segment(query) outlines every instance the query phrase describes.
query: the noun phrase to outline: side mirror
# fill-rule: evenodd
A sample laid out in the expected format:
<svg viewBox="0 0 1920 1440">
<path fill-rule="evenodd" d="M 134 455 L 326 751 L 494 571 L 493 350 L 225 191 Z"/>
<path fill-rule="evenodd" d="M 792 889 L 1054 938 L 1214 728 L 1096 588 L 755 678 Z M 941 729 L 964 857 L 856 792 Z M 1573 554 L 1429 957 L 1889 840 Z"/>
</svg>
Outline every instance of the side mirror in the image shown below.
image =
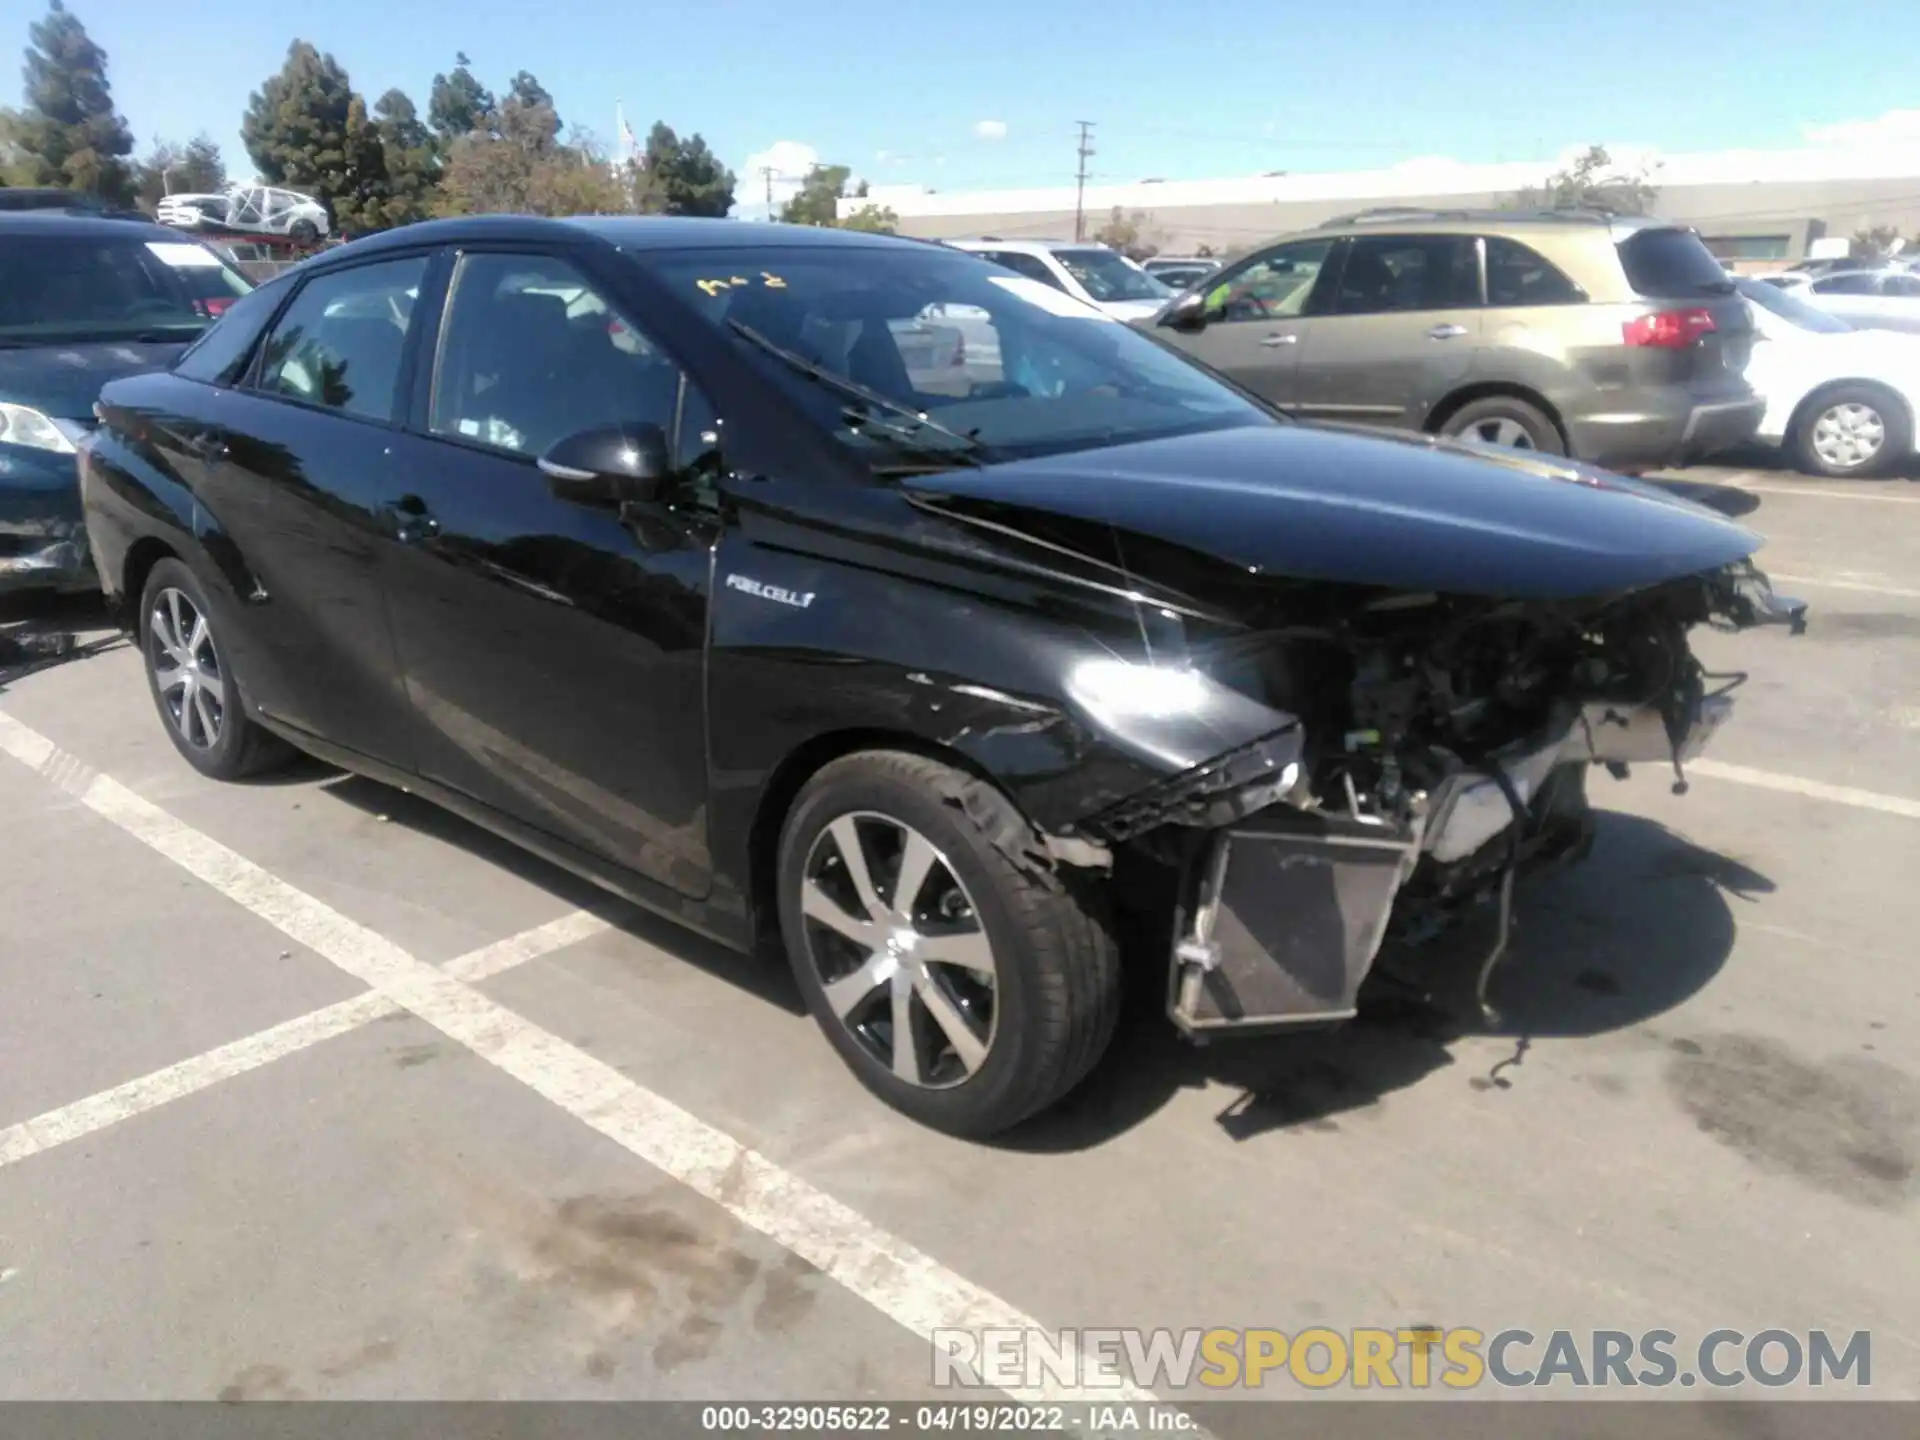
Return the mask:
<svg viewBox="0 0 1920 1440">
<path fill-rule="evenodd" d="M 1186 333 L 1193 333 L 1203 330 L 1208 322 L 1205 305 L 1206 296 L 1203 291 L 1196 289 L 1180 296 L 1163 311 L 1157 322 L 1159 326 Z"/>
<path fill-rule="evenodd" d="M 578 504 L 608 508 L 657 502 L 664 496 L 669 476 L 670 458 L 665 432 L 657 424 L 645 423 L 606 426 L 576 433 L 557 442 L 536 461 L 556 497 Z"/>
</svg>

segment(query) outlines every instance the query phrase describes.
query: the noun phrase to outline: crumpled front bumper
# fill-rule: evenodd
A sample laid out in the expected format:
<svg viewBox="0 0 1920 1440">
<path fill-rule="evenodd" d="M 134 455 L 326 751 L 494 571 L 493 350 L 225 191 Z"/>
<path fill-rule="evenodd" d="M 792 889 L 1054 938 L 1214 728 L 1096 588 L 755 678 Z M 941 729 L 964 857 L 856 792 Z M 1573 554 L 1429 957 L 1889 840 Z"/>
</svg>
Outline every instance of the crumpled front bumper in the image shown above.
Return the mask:
<svg viewBox="0 0 1920 1440">
<path fill-rule="evenodd" d="M 1407 825 L 1278 803 L 1209 833 L 1186 882 L 1170 965 L 1169 1014 L 1189 1036 L 1336 1021 L 1353 1016 L 1359 991 L 1386 937 L 1396 897 L 1424 860 L 1455 866 L 1502 840 L 1516 821 L 1556 806 L 1555 779 L 1571 765 L 1685 762 L 1698 754 L 1732 713 L 1732 698 L 1714 694 L 1696 701 L 1676 743 L 1657 707 L 1586 706 L 1556 733 L 1494 756 L 1506 786 L 1487 772 L 1463 771 L 1436 787 L 1420 816 Z"/>
<path fill-rule="evenodd" d="M 0 446 L 0 591 L 31 589 L 81 590 L 97 585 L 85 530 L 73 456 L 33 451 L 17 446 Z"/>
</svg>

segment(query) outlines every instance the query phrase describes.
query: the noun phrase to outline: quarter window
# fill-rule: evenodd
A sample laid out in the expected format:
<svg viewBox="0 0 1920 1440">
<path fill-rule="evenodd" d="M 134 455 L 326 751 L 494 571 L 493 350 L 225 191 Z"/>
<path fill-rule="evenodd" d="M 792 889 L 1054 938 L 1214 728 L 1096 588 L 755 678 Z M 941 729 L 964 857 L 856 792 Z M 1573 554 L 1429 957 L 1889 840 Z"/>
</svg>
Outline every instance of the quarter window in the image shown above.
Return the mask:
<svg viewBox="0 0 1920 1440">
<path fill-rule="evenodd" d="M 1334 305 L 1335 314 L 1364 314 L 1460 308 L 1479 304 L 1478 264 L 1473 239 L 1466 236 L 1372 236 L 1355 239 L 1339 278 Z"/>
<path fill-rule="evenodd" d="M 1886 278 L 1883 287 L 1883 294 L 1907 298 L 1920 297 L 1920 277 L 1909 275 L 1891 275 Z"/>
<path fill-rule="evenodd" d="M 674 438 L 682 383 L 682 371 L 650 337 L 614 310 L 575 267 L 556 256 L 475 254 L 463 257 L 455 274 L 439 348 L 430 417 L 432 432 L 534 458 L 569 435 L 612 424 L 653 424 Z"/>
<path fill-rule="evenodd" d="M 266 340 L 259 383 L 260 391 L 365 419 L 390 422 L 396 414 L 401 366 L 415 302 L 427 270 L 426 257 L 410 257 L 319 275 L 303 286 Z"/>
</svg>

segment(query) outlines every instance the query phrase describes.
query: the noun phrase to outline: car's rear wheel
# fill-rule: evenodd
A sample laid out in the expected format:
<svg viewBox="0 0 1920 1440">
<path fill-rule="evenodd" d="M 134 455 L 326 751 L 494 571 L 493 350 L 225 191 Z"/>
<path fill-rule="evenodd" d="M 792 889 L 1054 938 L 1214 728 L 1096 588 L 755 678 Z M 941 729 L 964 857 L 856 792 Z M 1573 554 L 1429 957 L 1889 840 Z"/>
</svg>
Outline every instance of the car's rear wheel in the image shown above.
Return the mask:
<svg viewBox="0 0 1920 1440">
<path fill-rule="evenodd" d="M 1901 456 L 1912 452 L 1912 425 L 1903 404 L 1894 395 L 1878 386 L 1852 382 L 1823 391 L 1804 406 L 1794 425 L 1793 446 L 1797 467 L 1804 472 L 1831 478 L 1867 476 L 1882 473 Z"/>
<path fill-rule="evenodd" d="M 241 779 L 285 763 L 294 753 L 291 747 L 252 720 L 245 712 L 238 685 L 226 659 L 203 588 L 188 567 L 176 559 L 163 559 L 152 568 L 143 591 L 139 616 L 139 638 L 151 693 L 174 748 L 200 773 L 219 780 Z"/>
<path fill-rule="evenodd" d="M 791 964 L 810 1009 L 829 1040 L 867 1088 L 910 1117 L 951 1134 L 978 1137 L 999 1133 L 1051 1105 L 1085 1077 L 1110 1041 L 1120 1002 L 1120 964 L 1099 898 L 1033 857 L 1032 830 L 1005 796 L 986 783 L 922 755 L 869 750 L 829 763 L 801 791 L 783 829 L 778 862 L 781 930 Z"/>
<path fill-rule="evenodd" d="M 1554 422 L 1539 409 L 1523 399 L 1512 396 L 1489 396 L 1469 402 L 1448 416 L 1439 427 L 1441 435 L 1473 443 L 1532 450 L 1555 455 L 1565 455 L 1565 445 Z"/>
</svg>

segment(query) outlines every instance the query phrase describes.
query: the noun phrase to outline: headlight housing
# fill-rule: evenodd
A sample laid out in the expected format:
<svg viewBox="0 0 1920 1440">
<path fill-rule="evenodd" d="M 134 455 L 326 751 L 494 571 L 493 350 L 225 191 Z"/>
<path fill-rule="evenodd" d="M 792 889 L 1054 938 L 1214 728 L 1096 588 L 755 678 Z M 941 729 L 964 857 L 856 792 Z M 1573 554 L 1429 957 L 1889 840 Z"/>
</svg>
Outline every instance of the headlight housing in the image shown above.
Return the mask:
<svg viewBox="0 0 1920 1440">
<path fill-rule="evenodd" d="M 0 401 L 0 442 L 66 454 L 76 454 L 76 443 L 84 433 L 84 429 L 72 422 L 56 419 L 28 406 Z"/>
</svg>

